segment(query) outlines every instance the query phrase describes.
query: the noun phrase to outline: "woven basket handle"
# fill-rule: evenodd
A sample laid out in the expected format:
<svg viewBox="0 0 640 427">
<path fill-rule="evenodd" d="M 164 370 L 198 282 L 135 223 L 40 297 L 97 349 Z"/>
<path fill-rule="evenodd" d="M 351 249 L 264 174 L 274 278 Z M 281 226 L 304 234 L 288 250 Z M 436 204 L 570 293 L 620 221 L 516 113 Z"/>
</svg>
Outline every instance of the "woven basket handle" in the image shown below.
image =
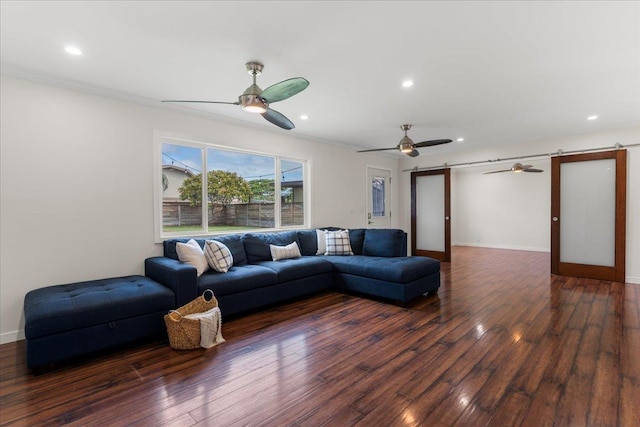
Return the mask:
<svg viewBox="0 0 640 427">
<path fill-rule="evenodd" d="M 213 291 L 211 289 L 207 289 L 202 293 L 202 297 L 206 302 L 210 303 L 209 302 L 213 301 L 214 295 Z M 208 300 L 206 296 L 208 292 L 211 295 L 209 299 Z"/>
<path fill-rule="evenodd" d="M 179 315 L 182 318 L 183 317 L 179 311 L 175 310 L 169 310 L 169 314 L 171 313 L 175 313 Z"/>
</svg>

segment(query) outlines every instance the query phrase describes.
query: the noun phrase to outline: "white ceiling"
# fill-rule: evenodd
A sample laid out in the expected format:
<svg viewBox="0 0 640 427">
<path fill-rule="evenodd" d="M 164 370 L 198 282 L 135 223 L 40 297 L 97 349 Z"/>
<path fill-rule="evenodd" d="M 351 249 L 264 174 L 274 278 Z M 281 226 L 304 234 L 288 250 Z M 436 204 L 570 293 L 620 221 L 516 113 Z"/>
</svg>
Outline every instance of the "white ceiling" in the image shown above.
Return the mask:
<svg viewBox="0 0 640 427">
<path fill-rule="evenodd" d="M 159 1 L 116 2 L 78 1 L 8 2 L 0 2 L 0 49 L 3 73 L 70 85 L 182 111 L 204 110 L 221 119 L 286 133 L 258 116 L 229 105 L 161 105 L 161 99 L 192 99 L 234 101 L 251 82 L 243 64 L 257 59 L 266 65 L 257 83 L 263 88 L 290 77 L 303 76 L 312 83 L 303 93 L 271 106 L 290 118 L 297 126 L 291 133 L 359 148 L 394 147 L 403 135 L 398 126 L 406 122 L 414 125 L 409 134 L 416 143 L 425 139 L 465 137 L 465 142 L 421 149 L 422 154 L 514 143 L 640 124 L 640 2 L 490 2 L 278 1 L 187 2 Z M 76 45 L 85 53 L 77 58 L 63 52 L 66 45 Z M 409 77 L 416 82 L 412 88 L 401 88 L 401 82 Z M 587 115 L 599 115 L 596 121 L 586 121 Z M 301 121 L 300 114 L 308 114 L 309 120 Z"/>
</svg>

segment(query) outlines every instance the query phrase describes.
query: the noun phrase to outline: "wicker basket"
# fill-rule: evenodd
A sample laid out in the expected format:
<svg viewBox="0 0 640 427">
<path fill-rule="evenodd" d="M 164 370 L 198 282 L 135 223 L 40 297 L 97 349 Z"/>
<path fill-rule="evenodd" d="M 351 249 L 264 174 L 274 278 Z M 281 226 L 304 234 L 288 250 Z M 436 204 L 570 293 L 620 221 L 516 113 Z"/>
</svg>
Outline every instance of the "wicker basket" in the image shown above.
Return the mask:
<svg viewBox="0 0 640 427">
<path fill-rule="evenodd" d="M 211 290 L 207 289 L 202 295 L 185 305 L 175 310 L 171 310 L 164 318 L 171 348 L 178 350 L 187 350 L 200 348 L 201 331 L 200 326 L 200 321 L 196 319 L 190 319 L 183 317 L 192 314 L 205 312 L 213 308 L 218 306 L 218 302 Z M 208 301 L 205 297 L 207 293 L 211 293 L 211 297 Z"/>
</svg>

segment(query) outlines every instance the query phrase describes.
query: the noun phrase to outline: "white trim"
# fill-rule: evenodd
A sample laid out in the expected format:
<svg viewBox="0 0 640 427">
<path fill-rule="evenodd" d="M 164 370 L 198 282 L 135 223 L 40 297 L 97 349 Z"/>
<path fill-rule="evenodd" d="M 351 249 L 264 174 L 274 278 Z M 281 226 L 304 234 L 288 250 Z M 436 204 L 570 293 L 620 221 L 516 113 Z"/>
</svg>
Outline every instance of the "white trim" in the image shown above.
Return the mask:
<svg viewBox="0 0 640 427">
<path fill-rule="evenodd" d="M 640 277 L 631 276 L 627 276 L 625 280 L 625 283 L 636 284 L 640 284 Z"/>
<path fill-rule="evenodd" d="M 17 341 L 23 340 L 25 339 L 25 335 L 24 330 L 20 329 L 20 330 L 8 332 L 0 334 L 0 344 L 4 344 Z"/>
<path fill-rule="evenodd" d="M 538 247 L 518 246 L 508 245 L 492 244 L 484 243 L 462 242 L 452 242 L 452 246 L 465 246 L 487 248 L 495 249 L 518 250 L 522 251 L 545 252 L 550 253 L 550 248 L 546 247 Z"/>
</svg>

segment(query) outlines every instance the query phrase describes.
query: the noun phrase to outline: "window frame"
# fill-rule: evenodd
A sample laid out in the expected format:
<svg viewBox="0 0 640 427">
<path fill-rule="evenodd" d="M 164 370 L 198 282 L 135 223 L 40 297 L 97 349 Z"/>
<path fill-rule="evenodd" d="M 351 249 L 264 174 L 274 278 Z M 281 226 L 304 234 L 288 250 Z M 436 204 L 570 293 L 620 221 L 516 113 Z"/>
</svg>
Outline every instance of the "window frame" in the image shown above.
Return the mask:
<svg viewBox="0 0 640 427">
<path fill-rule="evenodd" d="M 163 144 L 171 144 L 199 149 L 201 153 L 201 163 L 203 171 L 202 200 L 207 200 L 208 192 L 206 179 L 207 165 L 207 149 L 213 149 L 272 158 L 274 162 L 275 183 L 274 188 L 274 228 L 250 228 L 235 231 L 232 233 L 257 232 L 263 232 L 309 228 L 311 213 L 310 168 L 311 159 L 279 155 L 271 153 L 245 149 L 240 149 L 223 145 L 200 141 L 159 131 L 154 131 L 153 152 L 153 178 L 154 234 L 155 242 L 160 243 L 167 239 L 179 237 L 207 237 L 226 234 L 230 234 L 229 230 L 219 232 L 209 231 L 208 217 L 209 211 L 207 203 L 202 203 L 202 231 L 167 232 L 163 230 L 163 193 L 162 178 L 163 170 L 162 166 Z M 281 209 L 282 205 L 281 200 L 281 161 L 299 162 L 302 166 L 303 194 L 303 225 L 281 226 L 281 220 L 282 214 Z"/>
</svg>

